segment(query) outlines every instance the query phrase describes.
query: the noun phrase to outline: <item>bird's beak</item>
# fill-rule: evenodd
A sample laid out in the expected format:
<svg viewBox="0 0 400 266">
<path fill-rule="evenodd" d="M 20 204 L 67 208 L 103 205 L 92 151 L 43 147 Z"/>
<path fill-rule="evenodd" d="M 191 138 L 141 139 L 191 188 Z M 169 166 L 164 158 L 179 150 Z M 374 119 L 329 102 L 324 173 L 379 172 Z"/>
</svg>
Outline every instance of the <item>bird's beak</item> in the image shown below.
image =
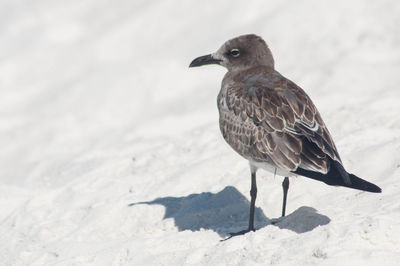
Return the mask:
<svg viewBox="0 0 400 266">
<path fill-rule="evenodd" d="M 204 65 L 213 64 L 218 64 L 223 60 L 217 59 L 211 54 L 208 55 L 202 56 L 201 56 L 195 59 L 190 63 L 189 67 L 196 67 Z"/>
</svg>

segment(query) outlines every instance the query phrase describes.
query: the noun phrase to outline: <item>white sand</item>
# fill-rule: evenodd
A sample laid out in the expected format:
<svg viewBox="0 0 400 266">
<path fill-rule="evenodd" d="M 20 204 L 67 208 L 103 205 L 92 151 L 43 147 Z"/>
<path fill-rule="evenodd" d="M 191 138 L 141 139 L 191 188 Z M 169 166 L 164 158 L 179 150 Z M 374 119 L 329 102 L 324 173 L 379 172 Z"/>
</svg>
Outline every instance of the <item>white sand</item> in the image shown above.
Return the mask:
<svg viewBox="0 0 400 266">
<path fill-rule="evenodd" d="M 399 265 L 400 257 L 400 33 L 400 1 L 395 1 L 202 1 L 100 1 L 96 0 L 78 1 L 2 1 L 0 7 L 0 265 L 388 265 Z M 227 233 L 247 228 L 250 176 L 247 162 L 230 149 L 219 133 L 216 99 L 225 70 L 217 65 L 188 70 L 188 65 L 195 57 L 213 52 L 226 40 L 244 33 L 257 33 L 268 42 L 275 58 L 277 70 L 306 90 L 319 109 L 333 136 L 347 170 L 380 186 L 384 193 L 376 194 L 330 186 L 302 177 L 291 179 L 286 218 L 275 227 L 269 220 L 280 216 L 282 196 L 281 177 L 259 171 L 256 225 L 260 230 L 220 243 Z"/>
</svg>

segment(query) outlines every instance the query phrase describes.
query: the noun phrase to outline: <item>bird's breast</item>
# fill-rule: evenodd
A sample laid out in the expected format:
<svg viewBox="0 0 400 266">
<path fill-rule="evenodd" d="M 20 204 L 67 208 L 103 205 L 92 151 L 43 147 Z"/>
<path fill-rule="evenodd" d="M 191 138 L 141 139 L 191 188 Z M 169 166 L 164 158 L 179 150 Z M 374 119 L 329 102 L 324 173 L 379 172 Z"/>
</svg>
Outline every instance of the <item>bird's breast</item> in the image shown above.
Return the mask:
<svg viewBox="0 0 400 266">
<path fill-rule="evenodd" d="M 226 85 L 225 87 L 222 87 L 219 94 L 217 98 L 217 105 L 220 112 L 222 110 L 220 109 L 229 110 L 230 106 L 229 98 L 227 97 L 229 92 L 229 89 Z"/>
</svg>

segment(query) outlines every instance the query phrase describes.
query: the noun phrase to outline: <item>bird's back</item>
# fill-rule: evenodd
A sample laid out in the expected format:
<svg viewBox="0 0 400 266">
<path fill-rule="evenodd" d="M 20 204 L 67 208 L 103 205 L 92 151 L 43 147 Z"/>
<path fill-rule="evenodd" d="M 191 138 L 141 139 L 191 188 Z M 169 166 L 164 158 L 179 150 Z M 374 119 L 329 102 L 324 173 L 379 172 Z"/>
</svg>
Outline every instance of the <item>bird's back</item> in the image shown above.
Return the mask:
<svg viewBox="0 0 400 266">
<path fill-rule="evenodd" d="M 300 166 L 308 170 L 312 170 L 324 173 L 328 172 L 329 157 L 340 162 L 340 158 L 330 135 L 316 108 L 306 93 L 299 87 L 271 68 L 260 66 L 239 72 L 228 72 L 223 81 L 221 91 L 218 97 L 218 105 L 220 113 L 220 129 L 225 139 L 231 147 L 248 160 L 260 163 L 264 163 L 274 166 L 279 170 L 294 171 Z"/>
</svg>

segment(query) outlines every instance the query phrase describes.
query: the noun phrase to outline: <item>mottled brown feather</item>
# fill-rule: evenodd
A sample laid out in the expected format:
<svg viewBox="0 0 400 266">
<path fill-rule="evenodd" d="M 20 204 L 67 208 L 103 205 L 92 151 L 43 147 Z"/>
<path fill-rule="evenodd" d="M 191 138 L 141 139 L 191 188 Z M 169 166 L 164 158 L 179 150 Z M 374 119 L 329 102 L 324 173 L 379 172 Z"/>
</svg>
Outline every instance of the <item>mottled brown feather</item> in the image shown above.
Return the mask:
<svg viewBox="0 0 400 266">
<path fill-rule="evenodd" d="M 324 173 L 328 171 L 328 158 L 340 161 L 336 148 L 329 133 L 316 108 L 305 92 L 295 84 L 271 68 L 260 66 L 238 73 L 228 72 L 224 79 L 222 89 L 218 97 L 218 103 L 220 114 L 220 128 L 225 139 L 231 147 L 244 157 L 252 161 L 263 162 L 273 165 L 278 168 L 293 172 L 300 166 L 305 169 L 310 169 Z"/>
</svg>

